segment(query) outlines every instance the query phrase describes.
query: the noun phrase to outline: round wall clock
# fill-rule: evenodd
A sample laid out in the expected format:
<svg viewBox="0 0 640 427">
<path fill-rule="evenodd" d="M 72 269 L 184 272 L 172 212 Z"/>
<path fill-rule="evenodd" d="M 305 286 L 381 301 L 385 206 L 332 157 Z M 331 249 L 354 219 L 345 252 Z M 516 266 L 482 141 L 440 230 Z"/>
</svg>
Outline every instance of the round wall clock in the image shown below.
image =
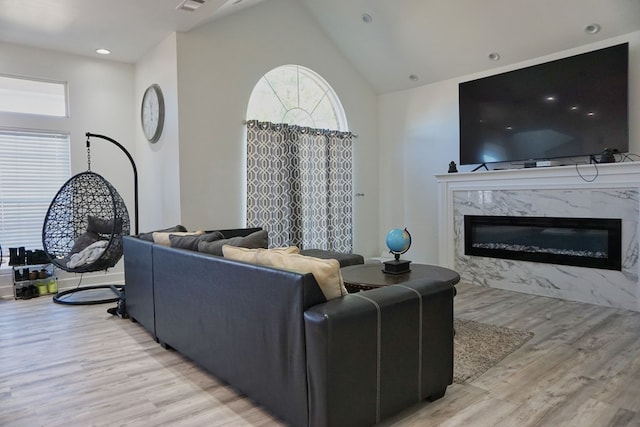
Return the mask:
<svg viewBox="0 0 640 427">
<path fill-rule="evenodd" d="M 164 121 L 164 116 L 165 112 L 163 95 L 160 86 L 156 84 L 153 84 L 147 88 L 143 96 L 141 108 L 141 125 L 146 138 L 149 142 L 154 143 L 158 141 L 162 133 Z"/>
</svg>

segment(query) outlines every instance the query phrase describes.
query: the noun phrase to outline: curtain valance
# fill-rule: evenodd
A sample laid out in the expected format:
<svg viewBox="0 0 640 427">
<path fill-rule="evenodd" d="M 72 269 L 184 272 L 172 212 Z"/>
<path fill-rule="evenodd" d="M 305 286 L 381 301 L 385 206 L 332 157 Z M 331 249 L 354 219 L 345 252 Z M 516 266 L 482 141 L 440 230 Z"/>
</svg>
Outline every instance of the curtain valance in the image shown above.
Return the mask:
<svg viewBox="0 0 640 427">
<path fill-rule="evenodd" d="M 288 131 L 295 134 L 305 134 L 318 136 L 335 137 L 343 139 L 346 138 L 357 138 L 357 135 L 347 131 L 341 131 L 325 129 L 320 129 L 296 125 L 292 125 L 284 123 L 276 123 L 253 120 L 245 121 L 247 127 L 257 127 L 261 129 L 268 129 L 287 132 Z"/>
</svg>

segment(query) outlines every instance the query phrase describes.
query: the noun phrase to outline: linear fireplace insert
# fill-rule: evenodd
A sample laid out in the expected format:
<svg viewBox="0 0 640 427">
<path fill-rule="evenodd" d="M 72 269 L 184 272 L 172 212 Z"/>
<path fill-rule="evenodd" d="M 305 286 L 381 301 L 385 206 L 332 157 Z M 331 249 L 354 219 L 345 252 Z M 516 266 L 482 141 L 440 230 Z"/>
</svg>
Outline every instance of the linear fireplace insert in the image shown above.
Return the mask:
<svg viewBox="0 0 640 427">
<path fill-rule="evenodd" d="M 464 215 L 464 238 L 466 255 L 478 256 L 587 267 L 614 270 L 621 270 L 621 219 L 501 216 L 488 216 Z"/>
</svg>

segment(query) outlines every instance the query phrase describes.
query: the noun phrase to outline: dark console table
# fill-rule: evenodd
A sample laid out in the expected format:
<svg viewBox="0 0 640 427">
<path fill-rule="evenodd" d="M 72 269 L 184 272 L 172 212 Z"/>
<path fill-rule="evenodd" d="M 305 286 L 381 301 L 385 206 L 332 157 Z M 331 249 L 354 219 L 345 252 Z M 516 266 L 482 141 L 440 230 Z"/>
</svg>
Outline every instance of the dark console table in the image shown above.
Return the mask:
<svg viewBox="0 0 640 427">
<path fill-rule="evenodd" d="M 341 272 L 345 286 L 349 292 L 356 292 L 390 285 L 403 283 L 414 279 L 425 278 L 430 278 L 450 283 L 453 286 L 459 282 L 460 276 L 454 271 L 450 269 L 438 266 L 412 263 L 410 266 L 411 271 L 399 275 L 383 273 L 382 269 L 384 264 L 378 263 L 354 265 L 342 268 Z"/>
</svg>

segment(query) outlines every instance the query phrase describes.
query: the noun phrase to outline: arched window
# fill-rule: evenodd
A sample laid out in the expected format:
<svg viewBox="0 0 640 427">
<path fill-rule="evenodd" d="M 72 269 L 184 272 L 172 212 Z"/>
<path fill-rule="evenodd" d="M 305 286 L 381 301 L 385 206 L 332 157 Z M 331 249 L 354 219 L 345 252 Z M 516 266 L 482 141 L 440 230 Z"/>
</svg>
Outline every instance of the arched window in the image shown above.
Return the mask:
<svg viewBox="0 0 640 427">
<path fill-rule="evenodd" d="M 327 129 L 343 131 L 347 131 L 348 127 L 344 110 L 336 94 L 329 84 L 319 75 L 310 69 L 297 65 L 284 65 L 271 70 L 262 77 L 254 88 L 249 101 L 247 119 L 302 126 L 319 129 Z"/>
<path fill-rule="evenodd" d="M 270 247 L 295 245 L 296 247 L 352 252 L 352 134 L 347 131 L 347 119 L 338 97 L 325 80 L 312 70 L 296 65 L 285 65 L 270 71 L 259 80 L 250 97 L 247 116 L 247 226 L 263 226 L 269 233 Z"/>
</svg>

